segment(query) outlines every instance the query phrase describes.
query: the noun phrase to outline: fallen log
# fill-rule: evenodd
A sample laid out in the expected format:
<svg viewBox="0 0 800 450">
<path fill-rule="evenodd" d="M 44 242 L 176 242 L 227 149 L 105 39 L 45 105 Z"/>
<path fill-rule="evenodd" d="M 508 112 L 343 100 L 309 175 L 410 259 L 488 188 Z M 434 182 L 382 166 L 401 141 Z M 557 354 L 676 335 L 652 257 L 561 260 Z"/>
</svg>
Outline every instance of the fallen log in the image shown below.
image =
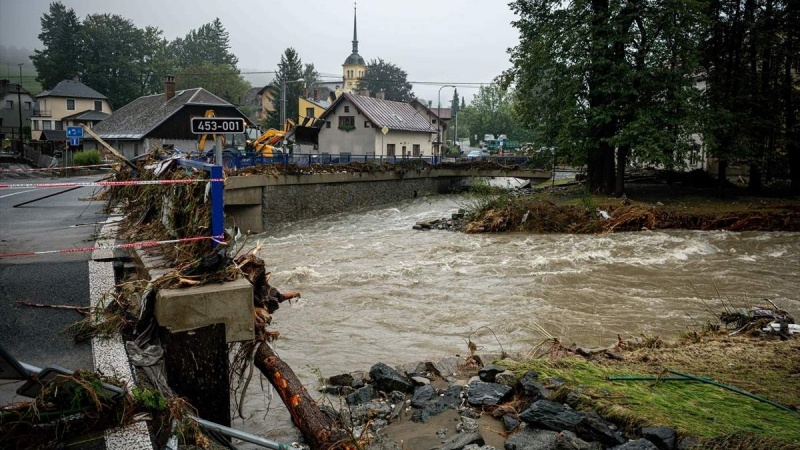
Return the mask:
<svg viewBox="0 0 800 450">
<path fill-rule="evenodd" d="M 288 364 L 278 357 L 266 342 L 261 342 L 255 356 L 255 365 L 268 379 L 275 388 L 290 413 L 293 423 L 297 427 L 312 450 L 356 450 L 357 447 L 352 436 L 336 426 L 333 420 L 321 410 L 294 373 Z"/>
</svg>

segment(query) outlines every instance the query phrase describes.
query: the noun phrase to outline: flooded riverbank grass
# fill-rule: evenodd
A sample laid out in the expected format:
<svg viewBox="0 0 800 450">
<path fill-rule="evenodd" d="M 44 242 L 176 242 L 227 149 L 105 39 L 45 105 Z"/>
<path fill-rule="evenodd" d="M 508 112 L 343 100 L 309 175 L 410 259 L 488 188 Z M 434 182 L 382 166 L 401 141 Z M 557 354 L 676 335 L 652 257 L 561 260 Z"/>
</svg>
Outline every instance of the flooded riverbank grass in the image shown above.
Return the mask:
<svg viewBox="0 0 800 450">
<path fill-rule="evenodd" d="M 800 353 L 800 343 L 795 339 L 787 341 L 726 337 L 656 348 L 644 348 L 626 353 L 622 361 L 608 360 L 590 362 L 580 358 L 540 359 L 507 364 L 518 375 L 534 369 L 542 379 L 560 379 L 566 382 L 559 390 L 558 396 L 578 408 L 592 410 L 632 431 L 641 426 L 665 426 L 674 428 L 681 435 L 699 437 L 702 442 L 701 448 L 737 448 L 760 449 L 800 448 L 800 415 L 713 385 L 692 381 L 609 381 L 609 376 L 674 376 L 668 369 L 710 379 L 737 388 L 795 409 L 800 405 L 800 362 L 796 356 Z"/>
<path fill-rule="evenodd" d="M 491 232 L 592 233 L 670 229 L 748 231 L 800 231 L 800 200 L 745 196 L 745 192 L 731 191 L 742 195 L 718 198 L 713 190 L 660 184 L 631 185 L 625 197 L 616 198 L 590 193 L 578 185 L 548 188 L 526 195 L 514 193 L 489 193 L 479 189 L 474 194 L 476 199 L 468 209 L 468 222 L 464 229 L 467 233 Z"/>
</svg>

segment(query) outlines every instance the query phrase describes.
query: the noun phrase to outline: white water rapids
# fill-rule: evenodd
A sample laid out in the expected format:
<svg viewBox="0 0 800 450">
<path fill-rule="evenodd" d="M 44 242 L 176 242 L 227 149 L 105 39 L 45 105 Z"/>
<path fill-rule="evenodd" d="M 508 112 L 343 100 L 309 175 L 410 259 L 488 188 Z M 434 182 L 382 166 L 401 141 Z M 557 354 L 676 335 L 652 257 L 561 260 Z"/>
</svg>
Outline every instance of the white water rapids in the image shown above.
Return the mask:
<svg viewBox="0 0 800 450">
<path fill-rule="evenodd" d="M 325 376 L 356 370 L 368 370 L 376 361 L 392 365 L 465 353 L 467 336 L 486 352 L 526 353 L 545 339 L 540 327 L 567 344 L 610 345 L 620 336 L 657 335 L 667 339 L 713 318 L 709 308 L 721 313 L 723 306 L 750 307 L 766 297 L 800 318 L 800 235 L 796 233 L 749 233 L 679 231 L 623 233 L 601 235 L 467 234 L 444 231 L 416 231 L 411 228 L 418 220 L 445 217 L 470 203 L 463 196 L 434 196 L 362 212 L 342 214 L 290 224 L 256 237 L 263 244 L 259 254 L 272 272 L 271 284 L 283 291 L 301 291 L 301 300 L 283 304 L 274 315 L 272 329 L 282 332 L 275 348 L 313 393 L 318 372 Z M 274 399 L 270 413 L 264 418 L 266 402 L 257 382 L 252 384 L 244 408 L 251 421 L 234 420 L 234 426 L 263 435 L 271 427 L 277 437 L 291 435 L 278 397 Z"/>
</svg>

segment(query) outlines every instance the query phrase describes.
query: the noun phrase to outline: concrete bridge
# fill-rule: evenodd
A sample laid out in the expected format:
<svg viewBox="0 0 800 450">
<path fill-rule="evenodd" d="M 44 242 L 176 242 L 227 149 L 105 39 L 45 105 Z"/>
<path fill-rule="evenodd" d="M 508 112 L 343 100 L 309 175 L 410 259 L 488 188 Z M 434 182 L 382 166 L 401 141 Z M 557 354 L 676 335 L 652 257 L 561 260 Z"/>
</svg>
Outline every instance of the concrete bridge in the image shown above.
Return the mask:
<svg viewBox="0 0 800 450">
<path fill-rule="evenodd" d="M 471 179 L 483 177 L 511 177 L 543 181 L 552 178 L 552 171 L 517 169 L 509 170 L 468 168 L 432 168 L 428 169 L 384 172 L 358 172 L 291 175 L 262 175 L 234 176 L 226 178 L 225 197 L 226 227 L 235 225 L 243 230 L 257 233 L 262 232 L 279 223 L 317 217 L 322 215 L 391 203 L 427 195 L 450 193 Z"/>
</svg>

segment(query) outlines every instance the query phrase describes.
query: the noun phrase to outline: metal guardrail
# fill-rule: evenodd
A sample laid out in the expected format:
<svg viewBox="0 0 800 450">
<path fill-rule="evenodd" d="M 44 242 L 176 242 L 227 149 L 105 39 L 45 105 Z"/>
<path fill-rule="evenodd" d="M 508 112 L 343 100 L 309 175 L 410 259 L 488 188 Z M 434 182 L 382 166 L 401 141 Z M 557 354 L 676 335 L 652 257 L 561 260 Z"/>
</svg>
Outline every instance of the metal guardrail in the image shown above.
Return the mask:
<svg viewBox="0 0 800 450">
<path fill-rule="evenodd" d="M 307 154 L 281 154 L 270 157 L 255 155 L 239 154 L 228 151 L 223 153 L 222 166 L 226 169 L 237 170 L 249 167 L 269 164 L 296 165 L 305 167 L 316 164 L 343 164 L 350 163 L 393 164 L 418 161 L 431 165 L 442 163 L 481 161 L 493 161 L 503 165 L 512 165 L 525 166 L 535 169 L 550 168 L 541 163 L 541 158 L 512 155 L 491 155 L 478 158 L 456 157 L 428 157 L 353 155 Z M 209 163 L 214 161 L 214 156 L 198 156 L 191 159 L 195 161 Z"/>
</svg>

